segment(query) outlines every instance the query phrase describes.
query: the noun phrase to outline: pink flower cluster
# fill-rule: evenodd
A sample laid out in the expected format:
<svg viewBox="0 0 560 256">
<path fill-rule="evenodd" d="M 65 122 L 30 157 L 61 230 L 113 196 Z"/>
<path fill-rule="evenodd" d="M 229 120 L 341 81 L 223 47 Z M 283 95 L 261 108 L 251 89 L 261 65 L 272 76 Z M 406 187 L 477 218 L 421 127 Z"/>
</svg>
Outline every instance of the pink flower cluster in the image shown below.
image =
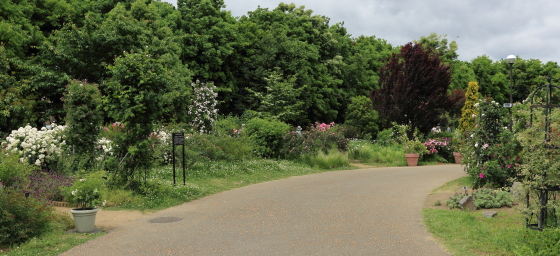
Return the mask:
<svg viewBox="0 0 560 256">
<path fill-rule="evenodd" d="M 433 140 L 435 139 L 431 139 L 427 142 L 425 142 L 423 143 L 426 148 L 429 152 L 428 154 L 432 154 L 437 153 L 439 152 L 436 147 L 441 147 L 439 148 L 451 146 L 450 145 L 450 139 L 446 138 L 441 138 L 439 139 Z"/>
<path fill-rule="evenodd" d="M 114 122 L 116 123 L 112 123 L 110 128 L 106 127 L 103 127 L 103 129 L 108 131 L 110 129 L 116 131 L 122 131 L 124 129 L 125 125 L 119 122 Z"/>
<path fill-rule="evenodd" d="M 315 122 L 315 126 L 311 129 L 322 131 L 326 131 L 333 127 L 335 124 L 336 123 L 332 122 L 329 124 L 322 123 L 320 124 L 317 122 Z"/>
</svg>

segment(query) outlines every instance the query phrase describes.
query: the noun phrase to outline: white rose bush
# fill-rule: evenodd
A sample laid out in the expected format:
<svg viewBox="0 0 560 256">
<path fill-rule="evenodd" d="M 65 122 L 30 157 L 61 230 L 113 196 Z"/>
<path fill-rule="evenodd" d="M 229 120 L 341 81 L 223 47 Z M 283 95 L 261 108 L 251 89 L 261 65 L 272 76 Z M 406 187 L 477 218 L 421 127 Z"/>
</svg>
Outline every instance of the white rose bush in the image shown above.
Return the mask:
<svg viewBox="0 0 560 256">
<path fill-rule="evenodd" d="M 8 154 L 19 154 L 21 163 L 27 163 L 42 167 L 58 158 L 63 153 L 63 149 L 66 144 L 64 131 L 66 127 L 61 125 L 59 126 L 53 124 L 52 131 L 44 127 L 40 129 L 35 128 L 28 125 L 15 130 L 6 138 L 6 142 L 2 142 L 2 148 L 4 148 Z"/>
<path fill-rule="evenodd" d="M 201 133 L 207 133 L 211 131 L 214 122 L 216 121 L 218 113 L 218 109 L 216 108 L 217 102 L 217 93 L 213 92 L 217 87 L 211 84 L 200 83 L 197 79 L 196 83 L 192 83 L 191 85 L 193 88 L 195 96 L 193 100 L 193 104 L 189 106 L 188 114 L 194 116 L 194 120 L 191 121 L 191 125 L 197 129 Z"/>
<path fill-rule="evenodd" d="M 38 129 L 28 125 L 15 130 L 11 133 L 2 144 L 2 148 L 9 154 L 19 154 L 21 162 L 41 167 L 45 167 L 49 164 L 51 164 L 64 154 L 65 147 L 67 146 L 65 135 L 66 126 L 62 125 L 54 125 L 52 130 L 44 128 Z M 103 137 L 97 140 L 95 156 L 97 161 L 103 161 L 109 156 L 113 156 L 113 142 L 109 139 Z M 162 139 L 166 139 L 164 136 Z"/>
</svg>

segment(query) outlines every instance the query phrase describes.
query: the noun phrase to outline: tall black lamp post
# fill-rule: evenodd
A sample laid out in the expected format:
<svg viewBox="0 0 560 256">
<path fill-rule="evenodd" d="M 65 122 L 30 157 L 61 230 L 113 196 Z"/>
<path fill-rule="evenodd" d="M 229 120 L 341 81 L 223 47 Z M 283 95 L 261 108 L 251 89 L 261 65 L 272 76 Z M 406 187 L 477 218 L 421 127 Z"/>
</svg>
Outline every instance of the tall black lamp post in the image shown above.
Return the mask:
<svg viewBox="0 0 560 256">
<path fill-rule="evenodd" d="M 512 130 L 513 123 L 512 116 L 512 111 L 511 109 L 513 105 L 512 94 L 512 67 L 516 60 L 516 56 L 512 55 L 508 55 L 506 59 L 507 63 L 509 63 L 510 69 L 510 99 L 509 103 L 504 103 L 504 107 L 505 107 L 509 108 L 510 116 L 510 124 L 509 126 L 511 132 Z"/>
</svg>

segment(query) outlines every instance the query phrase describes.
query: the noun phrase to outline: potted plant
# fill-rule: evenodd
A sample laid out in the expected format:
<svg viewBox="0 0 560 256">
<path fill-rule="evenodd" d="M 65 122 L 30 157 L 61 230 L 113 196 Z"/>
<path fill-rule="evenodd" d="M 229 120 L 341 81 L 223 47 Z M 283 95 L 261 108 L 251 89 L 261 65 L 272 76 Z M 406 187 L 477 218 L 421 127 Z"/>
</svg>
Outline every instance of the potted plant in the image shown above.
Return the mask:
<svg viewBox="0 0 560 256">
<path fill-rule="evenodd" d="M 417 166 L 419 157 L 424 154 L 429 152 L 428 151 L 423 143 L 418 140 L 418 138 L 416 138 L 408 141 L 404 143 L 405 149 L 405 158 L 406 156 L 408 166 Z"/>
<path fill-rule="evenodd" d="M 96 214 L 98 210 L 97 206 L 102 202 L 105 189 L 104 181 L 102 177 L 105 175 L 105 171 L 100 171 L 96 172 L 93 172 L 83 175 L 75 180 L 73 185 L 65 190 L 65 197 L 71 206 L 77 207 L 71 210 L 74 219 L 77 232 L 82 233 L 90 232 L 94 230 L 95 220 Z"/>
</svg>

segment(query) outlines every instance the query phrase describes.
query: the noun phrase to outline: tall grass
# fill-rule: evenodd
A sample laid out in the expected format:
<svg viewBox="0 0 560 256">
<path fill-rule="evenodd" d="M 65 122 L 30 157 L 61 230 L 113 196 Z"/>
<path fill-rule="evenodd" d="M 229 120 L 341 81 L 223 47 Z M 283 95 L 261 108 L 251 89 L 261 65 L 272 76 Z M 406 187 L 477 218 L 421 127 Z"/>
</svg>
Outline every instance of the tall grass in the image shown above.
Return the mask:
<svg viewBox="0 0 560 256">
<path fill-rule="evenodd" d="M 307 154 L 302 156 L 303 162 L 315 168 L 324 169 L 331 169 L 341 167 L 349 166 L 348 154 L 340 151 L 336 149 L 332 149 L 326 154 L 321 151 L 318 152 L 317 155 L 311 155 Z"/>
<path fill-rule="evenodd" d="M 399 145 L 394 145 L 384 146 L 377 144 L 372 144 L 367 141 L 352 141 L 349 146 L 348 157 L 349 159 L 356 160 L 362 163 L 366 163 L 378 165 L 383 166 L 402 166 L 407 165 L 405 156 L 404 155 L 404 149 Z"/>
</svg>

